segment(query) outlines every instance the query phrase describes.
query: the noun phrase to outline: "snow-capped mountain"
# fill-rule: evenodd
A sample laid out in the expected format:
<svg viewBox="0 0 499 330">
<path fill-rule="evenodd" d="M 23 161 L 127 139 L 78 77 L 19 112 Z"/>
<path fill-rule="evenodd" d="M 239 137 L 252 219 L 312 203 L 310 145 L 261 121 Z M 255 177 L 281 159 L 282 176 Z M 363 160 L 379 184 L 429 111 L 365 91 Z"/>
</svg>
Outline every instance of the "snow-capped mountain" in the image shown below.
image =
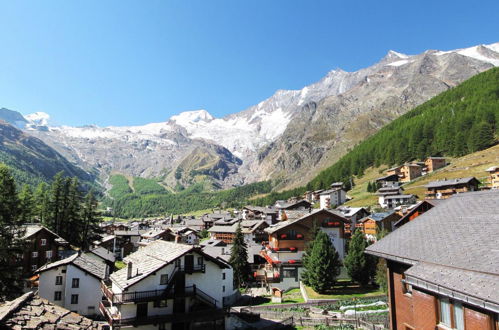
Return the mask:
<svg viewBox="0 0 499 330">
<path fill-rule="evenodd" d="M 386 123 L 439 93 L 488 68 L 499 65 L 499 43 L 448 51 L 429 51 L 416 55 L 407 55 L 390 50 L 385 57 L 372 66 L 353 72 L 346 72 L 340 69 L 330 71 L 327 75 L 317 82 L 298 90 L 279 90 L 271 97 L 243 111 L 221 118 L 215 118 L 205 110 L 185 111 L 163 122 L 140 126 L 114 127 L 85 126 L 81 127 L 59 126 L 48 126 L 49 116 L 43 113 L 27 115 L 26 131 L 45 141 L 72 160 L 90 168 L 96 168 L 104 174 L 116 171 L 135 176 L 165 176 L 168 183 L 174 184 L 173 172 L 188 159 L 196 159 L 188 164 L 214 164 L 217 170 L 224 169 L 218 177 L 227 186 L 276 177 L 292 177 L 291 182 L 303 181 L 345 153 L 348 147 L 376 130 Z M 208 157 L 210 161 L 198 159 Z"/>
</svg>

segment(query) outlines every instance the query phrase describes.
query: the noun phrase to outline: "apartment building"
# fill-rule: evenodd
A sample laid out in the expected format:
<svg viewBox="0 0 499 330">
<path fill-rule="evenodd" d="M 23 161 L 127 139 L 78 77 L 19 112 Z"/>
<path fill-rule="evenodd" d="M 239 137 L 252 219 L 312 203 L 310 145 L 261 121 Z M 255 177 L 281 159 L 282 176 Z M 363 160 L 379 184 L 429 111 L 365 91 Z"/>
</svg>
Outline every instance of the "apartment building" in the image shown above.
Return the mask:
<svg viewBox="0 0 499 330">
<path fill-rule="evenodd" d="M 110 281 L 101 283 L 102 294 L 107 298 L 100 303 L 100 310 L 113 329 L 126 326 L 133 326 L 140 329 L 190 329 L 196 327 L 208 327 L 214 329 L 223 329 L 225 313 L 223 308 L 230 305 L 237 295 L 237 291 L 233 286 L 233 274 L 231 266 L 221 259 L 213 257 L 203 252 L 200 248 L 184 244 L 158 240 L 151 243 L 125 258 L 126 267 L 110 275 Z"/>
<path fill-rule="evenodd" d="M 98 308 L 102 297 L 100 286 L 101 281 L 107 277 L 108 273 L 108 268 L 105 263 L 92 258 L 84 254 L 76 253 L 69 257 L 43 266 L 36 271 L 40 275 L 39 280 L 39 295 L 52 303 L 63 307 L 76 313 L 87 316 L 94 316 L 99 314 Z"/>
<path fill-rule="evenodd" d="M 386 259 L 387 263 L 391 329 L 470 329 L 493 330 L 498 329 L 499 303 L 499 251 L 495 237 L 499 231 L 499 190 L 464 193 L 445 200 L 367 248 L 367 253 Z M 486 228 L 486 230 L 469 230 L 473 228 Z"/>
</svg>

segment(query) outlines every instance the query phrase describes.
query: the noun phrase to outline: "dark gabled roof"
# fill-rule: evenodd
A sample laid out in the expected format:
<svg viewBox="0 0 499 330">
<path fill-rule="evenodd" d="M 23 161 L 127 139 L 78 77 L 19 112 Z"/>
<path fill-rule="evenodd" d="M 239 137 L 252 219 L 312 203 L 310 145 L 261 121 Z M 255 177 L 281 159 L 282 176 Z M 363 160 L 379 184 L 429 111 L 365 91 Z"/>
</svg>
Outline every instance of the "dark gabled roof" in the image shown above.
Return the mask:
<svg viewBox="0 0 499 330">
<path fill-rule="evenodd" d="M 322 209 L 317 209 L 311 212 L 308 212 L 301 217 L 296 219 L 283 221 L 279 222 L 276 224 L 266 228 L 265 229 L 264 231 L 270 234 L 271 234 L 289 226 L 305 219 L 309 217 L 322 212 L 326 212 L 339 218 L 344 222 L 350 222 L 344 216 L 341 212 L 332 210 Z"/>
<path fill-rule="evenodd" d="M 376 179 L 376 181 L 390 181 L 394 182 L 391 180 L 387 180 L 390 179 L 397 179 L 393 181 L 398 181 L 398 175 L 396 174 L 389 174 L 391 175 L 387 175 Z"/>
<path fill-rule="evenodd" d="M 95 277 L 99 279 L 104 279 L 106 275 L 106 265 L 102 262 L 93 259 L 83 254 L 77 253 L 69 257 L 40 267 L 35 273 L 39 273 L 45 271 L 64 265 L 72 264 L 77 267 Z"/>
<path fill-rule="evenodd" d="M 278 212 L 276 209 L 265 207 L 253 206 L 249 205 L 242 208 L 247 210 L 254 211 L 266 214 L 274 214 Z"/>
<path fill-rule="evenodd" d="M 432 208 L 436 205 L 432 203 L 430 203 L 430 201 L 425 200 L 419 202 L 413 207 L 401 218 L 396 222 L 392 225 L 396 228 L 408 222 L 410 217 L 416 212 L 420 210 L 423 207 L 427 207 L 428 209 Z"/>
<path fill-rule="evenodd" d="M 411 267 L 407 273 L 411 275 L 420 282 L 417 286 L 422 286 L 455 292 L 455 295 L 472 295 L 474 299 L 480 299 L 494 305 L 499 313 L 499 290 L 495 289 L 489 283 L 499 283 L 499 251 L 497 239 L 499 232 L 499 190 L 463 193 L 455 195 L 413 220 L 401 227 L 367 248 L 367 253 L 410 265 L 421 265 L 413 269 Z M 449 276 L 435 276 L 438 271 Z"/>
<path fill-rule="evenodd" d="M 449 186 L 453 186 L 461 184 L 467 184 L 473 182 L 474 180 L 476 184 L 480 182 L 474 177 L 467 177 L 465 178 L 461 178 L 446 180 L 439 181 L 435 181 L 431 182 L 424 187 L 429 188 L 437 188 Z"/>
<path fill-rule="evenodd" d="M 312 204 L 306 200 L 303 199 L 295 202 L 291 202 L 280 201 L 276 202 L 276 207 L 280 209 L 292 209 L 301 205 L 305 205 L 306 207 L 310 207 Z"/>
</svg>

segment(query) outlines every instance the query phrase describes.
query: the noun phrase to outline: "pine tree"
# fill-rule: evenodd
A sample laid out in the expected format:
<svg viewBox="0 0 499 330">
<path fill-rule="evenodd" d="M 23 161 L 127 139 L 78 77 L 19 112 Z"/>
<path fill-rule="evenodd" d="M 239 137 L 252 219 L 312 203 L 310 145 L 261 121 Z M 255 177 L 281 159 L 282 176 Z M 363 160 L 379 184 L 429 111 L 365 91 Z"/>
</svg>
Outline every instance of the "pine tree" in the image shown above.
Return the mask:
<svg viewBox="0 0 499 330">
<path fill-rule="evenodd" d="M 99 212 L 97 211 L 98 203 L 93 191 L 91 189 L 85 196 L 81 214 L 81 220 L 82 228 L 80 242 L 80 246 L 85 250 L 90 246 L 91 242 L 97 239 L 100 232 L 99 224 L 101 220 Z"/>
<path fill-rule="evenodd" d="M 7 166 L 0 164 L 0 301 L 14 297 L 22 291 L 22 284 L 20 280 L 22 277 L 22 269 L 19 267 L 13 267 L 12 264 L 21 264 L 20 259 L 23 252 L 23 247 L 20 239 L 24 233 L 19 215 L 20 215 L 19 201 L 14 180 Z"/>
<path fill-rule="evenodd" d="M 228 263 L 232 266 L 234 274 L 234 286 L 239 288 L 246 283 L 250 273 L 249 265 L 247 260 L 248 256 L 246 243 L 245 243 L 240 224 L 239 224 L 236 231 L 233 243 L 231 250 L 231 256 Z"/>
<path fill-rule="evenodd" d="M 365 254 L 364 251 L 369 244 L 361 230 L 356 230 L 349 244 L 348 254 L 345 258 L 344 263 L 350 278 L 363 286 L 367 285 L 370 282 L 374 275 L 375 269 L 375 259 L 369 255 Z"/>
<path fill-rule="evenodd" d="M 61 225 L 63 218 L 63 212 L 65 196 L 64 195 L 64 182 L 63 173 L 59 172 L 54 176 L 53 181 L 48 192 L 47 215 L 44 222 L 45 226 L 54 231 L 59 235 L 61 231 Z"/>
<path fill-rule="evenodd" d="M 79 185 L 77 177 L 72 179 L 67 179 L 65 183 L 67 186 L 67 199 L 66 204 L 63 210 L 64 218 L 61 228 L 62 230 L 61 235 L 69 242 L 74 245 L 81 246 L 81 235 L 84 229 L 84 220 L 81 211 L 81 194 L 79 190 Z"/>
<path fill-rule="evenodd" d="M 20 221 L 23 223 L 32 223 L 34 218 L 36 209 L 35 208 L 35 203 L 33 194 L 30 186 L 25 184 L 22 189 L 19 195 Z"/>
<path fill-rule="evenodd" d="M 339 259 L 339 256 L 327 234 L 322 231 L 319 231 L 316 236 L 310 253 L 304 266 L 305 267 L 304 276 L 307 280 L 307 284 L 311 286 L 317 293 L 323 293 L 330 289 L 334 286 L 337 277 L 340 273 L 341 267 L 341 263 Z"/>
<path fill-rule="evenodd" d="M 302 260 L 305 270 L 309 267 L 309 263 L 310 257 L 312 253 L 314 243 L 317 236 L 320 230 L 319 226 L 314 222 L 313 226 L 310 230 L 310 238 L 308 243 L 307 243 L 305 251 L 302 257 Z M 305 284 L 309 286 L 311 285 L 309 279 L 309 272 L 306 271 L 302 273 L 302 280 Z"/>
<path fill-rule="evenodd" d="M 371 193 L 372 191 L 372 185 L 371 181 L 368 181 L 367 188 L 367 192 Z"/>
<path fill-rule="evenodd" d="M 45 223 L 47 219 L 49 206 L 48 191 L 48 186 L 45 182 L 41 182 L 37 187 L 34 194 L 35 211 L 35 215 L 38 219 L 38 222 Z"/>
<path fill-rule="evenodd" d="M 486 148 L 493 144 L 494 140 L 494 132 L 493 127 L 488 123 L 483 121 L 473 126 L 470 132 L 469 137 L 468 144 L 468 148 L 470 152 L 475 152 Z"/>
<path fill-rule="evenodd" d="M 378 259 L 376 264 L 375 279 L 376 284 L 379 286 L 382 291 L 386 293 L 388 289 L 387 270 L 387 266 L 386 259 L 382 258 L 375 258 L 374 256 L 374 259 Z M 377 235 L 377 240 L 379 240 L 386 236 L 389 232 L 385 229 L 382 229 Z"/>
</svg>

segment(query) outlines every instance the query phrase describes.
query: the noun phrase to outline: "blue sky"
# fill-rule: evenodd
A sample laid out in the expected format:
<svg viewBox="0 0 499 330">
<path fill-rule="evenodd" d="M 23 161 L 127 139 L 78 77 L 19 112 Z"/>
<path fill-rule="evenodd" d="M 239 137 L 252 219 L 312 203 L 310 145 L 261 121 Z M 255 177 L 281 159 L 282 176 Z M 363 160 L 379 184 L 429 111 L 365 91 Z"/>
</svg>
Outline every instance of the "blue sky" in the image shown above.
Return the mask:
<svg viewBox="0 0 499 330">
<path fill-rule="evenodd" d="M 217 117 L 240 111 L 269 97 L 278 89 L 298 89 L 319 79 L 335 67 L 351 71 L 374 64 L 390 49 L 409 54 L 416 54 L 428 49 L 446 50 L 499 41 L 499 1 L 464 2 L 458 1 L 380 1 L 244 0 L 76 1 L 0 1 L 0 105 L 26 114 L 37 111 L 48 112 L 58 124 L 136 125 L 167 120 L 172 115 L 186 110 L 205 109 Z"/>
</svg>

